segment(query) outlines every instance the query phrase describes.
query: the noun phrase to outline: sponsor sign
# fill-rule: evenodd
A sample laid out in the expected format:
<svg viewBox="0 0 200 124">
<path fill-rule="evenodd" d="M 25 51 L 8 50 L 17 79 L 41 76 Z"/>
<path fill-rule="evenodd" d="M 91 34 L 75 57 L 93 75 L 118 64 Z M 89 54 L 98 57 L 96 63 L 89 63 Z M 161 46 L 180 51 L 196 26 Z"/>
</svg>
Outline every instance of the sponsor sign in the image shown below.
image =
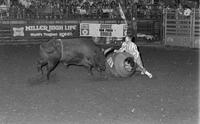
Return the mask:
<svg viewBox="0 0 200 124">
<path fill-rule="evenodd" d="M 16 36 L 24 36 L 24 27 L 18 27 L 20 28 L 13 27 L 13 34 L 14 38 Z"/>
<path fill-rule="evenodd" d="M 12 27 L 13 35 L 13 37 L 24 37 L 37 38 L 46 37 L 44 38 L 51 37 L 57 37 L 61 38 L 72 37 L 78 37 L 79 35 L 78 24 L 63 24 L 65 25 L 57 24 L 39 24 L 40 25 L 36 24 L 32 25 L 17 25 Z"/>
<path fill-rule="evenodd" d="M 80 36 L 85 36 L 100 37 L 122 37 L 126 36 L 127 31 L 127 27 L 126 24 L 99 24 L 85 23 L 81 23 L 80 26 Z"/>
</svg>

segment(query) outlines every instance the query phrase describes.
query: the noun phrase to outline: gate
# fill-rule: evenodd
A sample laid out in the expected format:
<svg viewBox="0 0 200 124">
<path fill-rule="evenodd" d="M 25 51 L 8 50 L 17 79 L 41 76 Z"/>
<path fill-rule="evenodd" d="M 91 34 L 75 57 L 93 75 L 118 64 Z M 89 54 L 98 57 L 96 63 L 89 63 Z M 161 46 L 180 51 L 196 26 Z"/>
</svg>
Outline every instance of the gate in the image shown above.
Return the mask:
<svg viewBox="0 0 200 124">
<path fill-rule="evenodd" d="M 162 12 L 163 12 L 162 8 L 159 7 L 161 6 L 154 4 L 149 4 L 151 5 L 142 6 L 138 7 L 137 16 L 137 33 L 138 41 L 141 42 L 149 42 L 151 43 L 156 41 L 162 43 L 163 35 L 162 31 L 163 29 L 163 24 L 162 26 L 163 21 L 163 17 Z"/>
<path fill-rule="evenodd" d="M 164 33 L 164 41 L 165 45 L 178 46 L 188 47 L 193 48 L 200 48 L 199 46 L 200 40 L 200 28 L 199 23 L 200 25 L 199 9 L 193 9 L 191 15 L 187 16 L 182 15 L 184 14 L 179 14 L 178 11 L 174 10 L 165 10 L 164 21 L 164 28 L 165 26 Z"/>
<path fill-rule="evenodd" d="M 193 22 L 193 26 L 194 24 L 193 29 L 193 38 L 192 36 L 193 40 L 192 38 L 193 42 L 193 47 L 196 48 L 200 48 L 200 9 L 199 9 L 195 11 L 194 10 Z"/>
</svg>

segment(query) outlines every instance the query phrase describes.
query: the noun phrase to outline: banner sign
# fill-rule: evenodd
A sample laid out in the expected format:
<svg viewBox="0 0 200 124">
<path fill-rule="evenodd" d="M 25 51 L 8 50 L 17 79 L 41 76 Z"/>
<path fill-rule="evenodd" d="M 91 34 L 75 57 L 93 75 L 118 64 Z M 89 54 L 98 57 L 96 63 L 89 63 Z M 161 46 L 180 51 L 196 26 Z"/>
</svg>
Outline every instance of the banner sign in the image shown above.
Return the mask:
<svg viewBox="0 0 200 124">
<path fill-rule="evenodd" d="M 80 36 L 85 36 L 100 37 L 125 37 L 127 33 L 127 25 L 125 24 L 100 24 L 84 23 L 80 23 Z"/>
<path fill-rule="evenodd" d="M 46 37 L 44 38 L 51 37 L 65 38 L 70 37 L 78 37 L 79 35 L 78 24 L 63 24 L 65 25 L 57 24 L 39 24 L 40 25 L 36 24 L 32 25 L 13 25 L 12 27 L 12 31 L 13 37 L 26 37 L 35 38 L 39 38 Z"/>
</svg>

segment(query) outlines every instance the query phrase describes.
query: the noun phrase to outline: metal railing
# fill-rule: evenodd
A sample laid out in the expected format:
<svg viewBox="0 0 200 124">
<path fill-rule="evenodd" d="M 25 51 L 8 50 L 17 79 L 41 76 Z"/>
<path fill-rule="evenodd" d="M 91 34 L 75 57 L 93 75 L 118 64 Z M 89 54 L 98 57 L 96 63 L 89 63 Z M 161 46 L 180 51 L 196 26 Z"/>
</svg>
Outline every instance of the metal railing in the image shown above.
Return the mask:
<svg viewBox="0 0 200 124">
<path fill-rule="evenodd" d="M 164 31 L 164 35 L 165 45 L 180 46 L 195 48 L 200 48 L 200 25 L 199 27 L 200 21 L 200 16 L 199 14 L 200 10 L 198 9 L 192 9 L 191 14 L 186 16 L 184 14 L 180 14 L 179 11 L 175 10 L 165 10 L 164 23 L 165 30 Z"/>
</svg>

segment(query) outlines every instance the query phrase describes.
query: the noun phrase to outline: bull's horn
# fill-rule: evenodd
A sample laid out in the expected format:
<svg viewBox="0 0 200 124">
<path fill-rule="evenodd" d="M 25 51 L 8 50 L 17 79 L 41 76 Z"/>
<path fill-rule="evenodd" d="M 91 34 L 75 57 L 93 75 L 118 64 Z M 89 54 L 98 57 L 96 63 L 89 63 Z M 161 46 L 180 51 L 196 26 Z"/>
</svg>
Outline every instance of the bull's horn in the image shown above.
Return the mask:
<svg viewBox="0 0 200 124">
<path fill-rule="evenodd" d="M 114 50 L 114 49 L 115 48 L 111 47 L 109 48 L 108 48 L 104 50 L 104 54 L 105 56 L 110 52 Z"/>
</svg>

